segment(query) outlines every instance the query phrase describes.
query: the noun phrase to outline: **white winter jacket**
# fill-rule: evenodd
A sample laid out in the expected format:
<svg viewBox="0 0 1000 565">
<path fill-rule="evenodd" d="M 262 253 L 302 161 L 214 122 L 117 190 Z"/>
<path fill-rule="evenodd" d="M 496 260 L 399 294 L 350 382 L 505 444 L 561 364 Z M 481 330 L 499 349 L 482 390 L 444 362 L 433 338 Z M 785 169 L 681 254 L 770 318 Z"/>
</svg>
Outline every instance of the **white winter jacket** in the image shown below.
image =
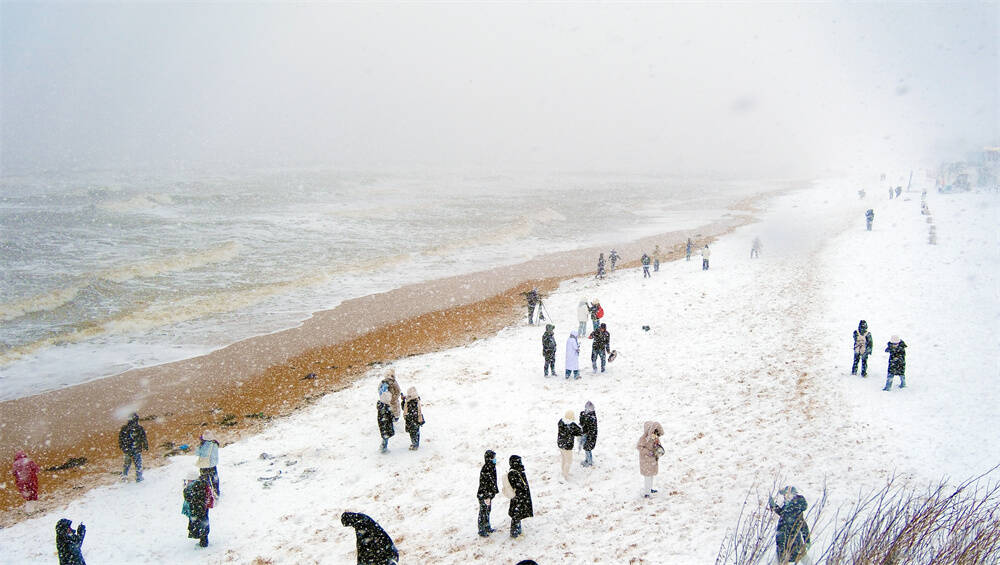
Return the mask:
<svg viewBox="0 0 1000 565">
<path fill-rule="evenodd" d="M 577 333 L 574 329 L 570 334 L 569 338 L 567 340 L 565 350 L 566 354 L 565 367 L 566 371 L 572 371 L 579 370 L 579 353 L 580 347 L 577 337 Z"/>
<path fill-rule="evenodd" d="M 578 321 L 584 323 L 589 322 L 590 318 L 589 312 L 586 300 L 581 300 L 578 305 L 577 314 L 578 312 Z"/>
</svg>

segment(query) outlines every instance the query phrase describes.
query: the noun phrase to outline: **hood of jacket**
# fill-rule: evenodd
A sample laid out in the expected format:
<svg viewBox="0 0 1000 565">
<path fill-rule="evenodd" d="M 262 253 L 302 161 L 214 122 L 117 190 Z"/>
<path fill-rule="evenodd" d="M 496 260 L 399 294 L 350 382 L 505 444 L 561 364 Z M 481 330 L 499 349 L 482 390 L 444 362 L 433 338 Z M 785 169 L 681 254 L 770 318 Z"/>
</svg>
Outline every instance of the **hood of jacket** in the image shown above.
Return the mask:
<svg viewBox="0 0 1000 565">
<path fill-rule="evenodd" d="M 556 325 L 550 324 L 546 324 L 544 333 L 548 334 L 552 334 L 554 332 L 555 326 Z"/>
<path fill-rule="evenodd" d="M 382 393 L 379 398 L 379 401 L 391 406 L 393 396 L 391 392 L 387 390 Z"/>
<path fill-rule="evenodd" d="M 14 458 L 14 462 L 18 461 L 27 457 L 26 453 L 22 450 L 18 450 L 15 455 Z"/>
<path fill-rule="evenodd" d="M 517 455 L 511 455 L 509 459 L 509 465 L 511 469 L 519 470 L 523 471 L 524 469 L 521 457 Z"/>
<path fill-rule="evenodd" d="M 585 404 L 584 412 L 594 413 L 595 409 L 594 405 L 591 401 L 587 401 Z"/>
<path fill-rule="evenodd" d="M 66 535 L 67 530 L 71 527 L 72 521 L 64 518 L 57 521 L 55 528 L 57 535 L 62 536 Z"/>
<path fill-rule="evenodd" d="M 575 339 L 579 336 L 578 335 L 576 330 L 572 330 L 570 333 L 570 337 L 574 339 Z"/>
<path fill-rule="evenodd" d="M 496 453 L 492 450 L 487 450 L 484 454 L 484 463 L 492 463 L 495 457 Z"/>
<path fill-rule="evenodd" d="M 644 428 L 643 437 L 647 437 L 651 435 L 655 432 L 658 432 L 659 436 L 663 436 L 663 429 L 660 423 L 653 421 L 648 421 L 644 423 Z"/>
</svg>

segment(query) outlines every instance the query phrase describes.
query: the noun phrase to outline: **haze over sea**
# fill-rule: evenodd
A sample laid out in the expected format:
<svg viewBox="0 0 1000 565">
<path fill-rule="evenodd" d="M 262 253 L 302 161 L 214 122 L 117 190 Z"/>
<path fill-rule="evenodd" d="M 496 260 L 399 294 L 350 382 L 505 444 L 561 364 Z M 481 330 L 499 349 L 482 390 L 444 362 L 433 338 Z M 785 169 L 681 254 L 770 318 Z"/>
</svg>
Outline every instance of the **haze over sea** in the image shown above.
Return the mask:
<svg viewBox="0 0 1000 565">
<path fill-rule="evenodd" d="M 589 174 L 519 174 L 369 173 L 300 169 L 205 175 L 176 175 L 98 172 L 3 178 L 0 214 L 0 401 L 23 397 L 143 367 L 202 354 L 249 337 L 293 327 L 314 312 L 335 307 L 339 302 L 412 283 L 518 263 L 552 252 L 598 246 L 608 249 L 616 243 L 674 230 L 692 230 L 725 213 L 724 207 L 747 195 L 774 188 L 766 183 Z"/>
</svg>

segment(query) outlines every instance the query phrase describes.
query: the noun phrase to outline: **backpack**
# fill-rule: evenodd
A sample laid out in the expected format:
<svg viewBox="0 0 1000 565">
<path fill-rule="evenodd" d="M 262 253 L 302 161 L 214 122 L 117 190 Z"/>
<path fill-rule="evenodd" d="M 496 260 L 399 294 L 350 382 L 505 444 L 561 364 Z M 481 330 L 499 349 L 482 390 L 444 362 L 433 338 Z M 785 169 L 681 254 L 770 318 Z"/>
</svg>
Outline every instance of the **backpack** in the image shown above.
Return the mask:
<svg viewBox="0 0 1000 565">
<path fill-rule="evenodd" d="M 502 492 L 505 497 L 510 498 L 514 498 L 515 492 L 509 481 L 508 473 L 504 473 L 502 476 Z"/>
<path fill-rule="evenodd" d="M 599 304 L 596 313 L 596 317 L 599 319 L 603 318 L 604 312 L 603 308 Z"/>
<path fill-rule="evenodd" d="M 855 339 L 855 343 L 854 350 L 856 354 L 862 355 L 866 352 L 866 338 L 868 334 L 867 331 L 863 333 L 858 332 Z"/>
</svg>

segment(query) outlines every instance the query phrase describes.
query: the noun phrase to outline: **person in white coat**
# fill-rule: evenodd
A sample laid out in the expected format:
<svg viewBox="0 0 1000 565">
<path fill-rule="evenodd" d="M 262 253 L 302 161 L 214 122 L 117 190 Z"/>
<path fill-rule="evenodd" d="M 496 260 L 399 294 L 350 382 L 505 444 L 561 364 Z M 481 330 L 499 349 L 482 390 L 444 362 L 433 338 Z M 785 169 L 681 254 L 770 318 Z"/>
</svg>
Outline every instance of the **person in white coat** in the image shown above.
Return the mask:
<svg viewBox="0 0 1000 565">
<path fill-rule="evenodd" d="M 586 333 L 587 324 L 590 319 L 590 315 L 587 301 L 585 298 L 581 298 L 578 304 L 577 310 L 579 326 L 578 332 L 578 336 L 587 334 Z"/>
<path fill-rule="evenodd" d="M 710 250 L 707 244 L 702 248 L 701 252 L 703 267 L 702 265 L 703 270 L 708 270 L 709 266 Z"/>
<path fill-rule="evenodd" d="M 566 379 L 570 379 L 571 373 L 574 379 L 579 379 L 579 354 L 580 348 L 577 331 L 573 330 L 567 340 L 565 350 L 565 371 Z"/>
</svg>

